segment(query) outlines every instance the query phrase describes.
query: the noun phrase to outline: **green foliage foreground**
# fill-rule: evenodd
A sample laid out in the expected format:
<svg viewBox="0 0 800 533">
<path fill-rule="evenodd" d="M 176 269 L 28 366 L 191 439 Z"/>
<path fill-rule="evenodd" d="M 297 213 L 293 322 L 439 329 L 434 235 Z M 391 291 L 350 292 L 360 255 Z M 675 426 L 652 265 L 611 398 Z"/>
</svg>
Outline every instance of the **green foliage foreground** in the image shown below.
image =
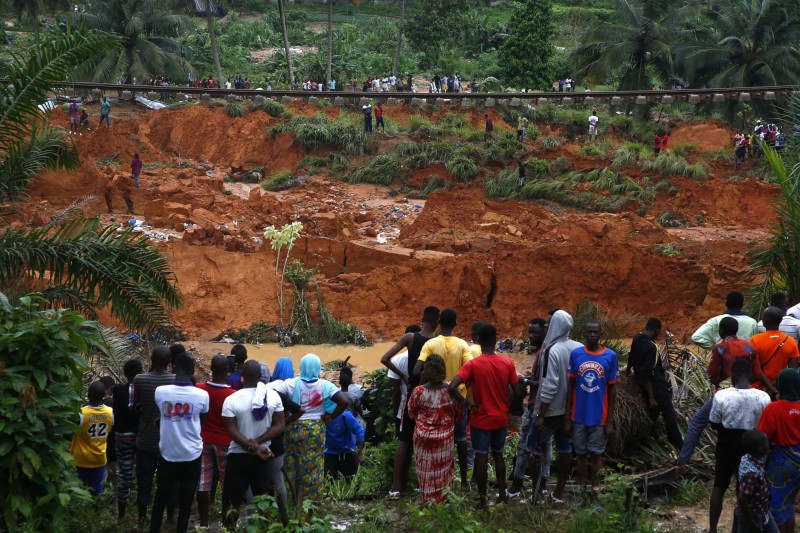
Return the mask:
<svg viewBox="0 0 800 533">
<path fill-rule="evenodd" d="M 0 530 L 17 531 L 24 525 L 30 531 L 54 531 L 68 513 L 74 512 L 76 501 L 89 500 L 89 494 L 76 481 L 67 437 L 73 432 L 81 402 L 80 391 L 81 373 L 87 366 L 81 355 L 92 345 L 96 324 L 85 320 L 81 315 L 72 311 L 39 309 L 43 301 L 30 297 L 22 297 L 14 307 L 5 295 L 0 294 L 0 394 L 1 401 L 0 418 L 0 496 L 3 506 Z"/>
</svg>

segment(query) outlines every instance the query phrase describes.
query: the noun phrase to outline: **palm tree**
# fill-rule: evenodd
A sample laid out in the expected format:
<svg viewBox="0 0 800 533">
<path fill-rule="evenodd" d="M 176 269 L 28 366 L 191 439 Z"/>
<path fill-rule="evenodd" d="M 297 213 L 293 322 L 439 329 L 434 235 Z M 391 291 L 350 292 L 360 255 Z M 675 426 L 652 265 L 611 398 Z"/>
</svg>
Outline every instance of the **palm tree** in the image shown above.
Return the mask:
<svg viewBox="0 0 800 533">
<path fill-rule="evenodd" d="M 326 82 L 329 83 L 332 78 L 333 47 L 333 43 L 332 6 L 333 0 L 327 0 L 328 7 L 327 14 L 327 43 L 328 47 L 327 68 L 327 75 Z"/>
<path fill-rule="evenodd" d="M 397 41 L 392 63 L 392 74 L 396 77 L 400 60 L 400 53 L 402 45 L 403 31 L 405 12 L 405 0 L 401 0 L 400 13 L 400 17 L 398 27 L 398 34 Z"/>
<path fill-rule="evenodd" d="M 800 201 L 797 194 L 800 189 L 800 146 L 795 142 L 790 142 L 781 155 L 768 145 L 763 147 L 765 158 L 769 164 L 779 188 L 777 195 L 774 199 L 773 216 L 774 223 L 770 229 L 770 235 L 766 247 L 753 251 L 750 257 L 751 269 L 745 279 L 749 285 L 754 280 L 758 281 L 750 290 L 747 300 L 750 304 L 748 311 L 754 316 L 769 305 L 770 294 L 777 290 L 784 291 L 792 302 L 796 302 L 800 297 Z M 800 119 L 800 98 L 794 96 L 780 120 L 788 124 L 797 124 Z"/>
<path fill-rule="evenodd" d="M 95 309 L 108 306 L 112 314 L 128 327 L 149 330 L 167 319 L 169 310 L 181 306 L 181 300 L 174 275 L 162 254 L 151 246 L 143 235 L 126 232 L 118 234 L 112 226 L 101 230 L 98 219 L 86 220 L 78 219 L 67 223 L 55 221 L 53 226 L 30 230 L 8 225 L 0 232 L 0 290 L 15 294 L 36 290 L 54 305 L 78 308 L 93 314 Z M 28 182 L 42 171 L 55 169 L 72 170 L 79 164 L 77 150 L 64 130 L 48 128 L 46 118 L 36 104 L 46 100 L 51 87 L 65 79 L 75 66 L 101 54 L 113 55 L 123 40 L 97 31 L 82 35 L 70 33 L 54 37 L 30 49 L 26 56 L 18 56 L 0 72 L 0 77 L 9 79 L 10 85 L 0 84 L 0 151 L 5 157 L 0 163 L 0 202 L 6 203 L 23 199 Z"/>
<path fill-rule="evenodd" d="M 205 6 L 207 22 L 207 26 L 211 45 L 213 59 L 217 75 L 217 79 L 220 84 L 223 82 L 223 78 L 219 55 L 219 50 L 216 38 L 214 19 L 214 13 L 211 8 L 212 0 L 205 0 Z"/>
<path fill-rule="evenodd" d="M 13 6 L 18 23 L 22 20 L 23 13 L 27 13 L 31 17 L 33 24 L 34 32 L 37 42 L 39 37 L 40 31 L 39 14 L 40 16 L 40 7 L 39 0 L 13 0 Z"/>
<path fill-rule="evenodd" d="M 794 85 L 800 82 L 800 51 L 795 47 L 800 38 L 800 21 L 789 12 L 785 4 L 778 0 L 721 0 L 707 14 L 712 23 L 712 30 L 706 39 L 692 41 L 679 45 L 676 52 L 676 63 L 683 76 L 694 87 L 706 85 L 713 87 L 743 87 L 773 85 Z"/>
<path fill-rule="evenodd" d="M 93 69 L 88 69 L 82 66 L 80 76 L 95 81 L 122 81 L 128 84 L 134 76 L 141 80 L 157 75 L 167 75 L 172 81 L 185 79 L 192 68 L 187 59 L 191 54 L 188 48 L 171 37 L 177 37 L 179 29 L 185 24 L 185 18 L 161 10 L 157 0 L 90 0 L 90 8 L 83 12 L 70 12 L 69 17 L 80 27 L 99 30 L 121 36 L 123 46 L 113 54 L 105 54 Z"/>
<path fill-rule="evenodd" d="M 284 0 L 277 0 L 283 40 L 287 66 L 288 80 L 290 87 L 294 85 L 295 80 L 292 65 L 287 28 L 286 23 L 284 4 Z"/>
<path fill-rule="evenodd" d="M 682 28 L 681 23 L 696 11 L 696 5 L 690 2 L 675 10 L 674 3 L 667 0 L 618 0 L 614 15 L 609 19 L 614 22 L 599 22 L 583 40 L 584 44 L 573 51 L 573 58 L 576 62 L 578 76 L 601 82 L 607 81 L 613 73 L 621 69 L 619 88 L 629 90 L 650 88 L 655 81 L 667 82 L 673 76 L 672 53 L 673 43 L 683 42 L 694 37 L 694 30 Z"/>
</svg>

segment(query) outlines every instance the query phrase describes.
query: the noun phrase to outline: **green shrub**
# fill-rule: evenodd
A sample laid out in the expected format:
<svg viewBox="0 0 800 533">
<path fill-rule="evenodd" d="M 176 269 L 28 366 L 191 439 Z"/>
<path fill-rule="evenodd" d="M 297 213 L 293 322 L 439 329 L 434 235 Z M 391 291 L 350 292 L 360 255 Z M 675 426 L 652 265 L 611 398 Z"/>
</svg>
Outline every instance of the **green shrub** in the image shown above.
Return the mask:
<svg viewBox="0 0 800 533">
<path fill-rule="evenodd" d="M 317 115 L 312 117 L 296 117 L 287 122 L 270 127 L 270 131 L 274 133 L 294 133 L 296 139 L 303 146 L 309 149 L 317 149 L 329 146 L 334 146 L 342 150 L 348 155 L 363 155 L 373 152 L 376 146 L 376 142 L 372 136 L 365 133 L 359 124 L 341 119 L 332 122 L 328 117 Z"/>
<path fill-rule="evenodd" d="M 534 157 L 530 157 L 526 163 L 526 178 L 533 178 L 537 179 L 545 177 L 550 171 L 550 167 L 546 161 Z"/>
<path fill-rule="evenodd" d="M 324 168 L 328 163 L 328 159 L 327 157 L 308 155 L 303 158 L 299 163 L 299 167 L 305 167 L 311 169 L 317 169 Z"/>
<path fill-rule="evenodd" d="M 556 111 L 559 108 L 554 104 L 546 104 L 536 108 L 533 114 L 534 118 L 537 122 L 546 123 L 553 123 L 555 117 Z M 587 118 L 588 121 L 588 115 Z"/>
<path fill-rule="evenodd" d="M 40 308 L 44 301 L 34 297 L 22 297 L 14 307 L 5 296 L 0 294 L 0 367 L 3 375 L 0 381 L 0 396 L 5 400 L 0 415 L 0 470 L 0 500 L 5 503 L 0 523 L 1 530 L 58 531 L 65 518 L 90 499 L 88 492 L 78 484 L 70 450 L 69 438 L 75 429 L 82 400 L 79 394 L 86 363 L 82 356 L 94 342 L 97 326 L 74 311 Z"/>
<path fill-rule="evenodd" d="M 676 155 L 685 156 L 689 154 L 697 151 L 697 145 L 690 143 L 686 143 L 684 144 L 680 144 L 674 147 L 671 151 Z"/>
<path fill-rule="evenodd" d="M 517 183 L 518 173 L 512 170 L 503 170 L 492 176 L 487 178 L 484 184 L 484 192 L 487 197 L 492 198 L 511 198 L 515 196 L 517 192 L 516 183 Z"/>
<path fill-rule="evenodd" d="M 350 183 L 369 183 L 383 185 L 388 185 L 403 175 L 402 166 L 396 157 L 390 154 L 382 154 L 373 158 L 370 163 L 349 174 L 345 180 Z"/>
<path fill-rule="evenodd" d="M 474 160 L 462 155 L 458 155 L 448 160 L 445 165 L 446 169 L 457 179 L 463 181 L 469 181 L 476 175 L 479 169 Z"/>
<path fill-rule="evenodd" d="M 582 155 L 593 157 L 605 157 L 606 153 L 598 146 L 594 144 L 589 144 L 581 147 L 579 151 Z"/>
<path fill-rule="evenodd" d="M 555 137 L 549 136 L 551 137 L 546 137 L 541 140 L 542 146 L 545 148 L 552 148 L 556 147 L 561 146 L 561 144 L 560 140 Z"/>
<path fill-rule="evenodd" d="M 691 165 L 682 157 L 678 155 L 670 153 L 663 153 L 652 159 L 640 160 L 639 165 L 642 170 L 658 172 L 662 177 L 679 176 L 687 176 L 695 179 L 705 177 L 707 172 L 707 165 L 701 162 Z"/>
<path fill-rule="evenodd" d="M 428 178 L 428 180 L 425 186 L 422 191 L 423 195 L 427 197 L 431 194 L 437 191 L 447 189 L 448 187 L 447 182 L 442 178 L 433 176 Z"/>
<path fill-rule="evenodd" d="M 288 189 L 296 186 L 301 183 L 297 176 L 292 172 L 288 170 L 283 170 L 272 175 L 261 185 L 263 189 L 270 191 L 279 191 Z"/>
<path fill-rule="evenodd" d="M 243 117 L 245 114 L 245 110 L 243 104 L 239 102 L 227 102 L 224 109 L 227 115 L 233 118 Z"/>
<path fill-rule="evenodd" d="M 550 162 L 548 172 L 552 175 L 559 175 L 564 173 L 568 171 L 572 168 L 572 162 L 567 158 L 562 156 L 554 159 Z"/>
<path fill-rule="evenodd" d="M 409 134 L 412 135 L 428 137 L 436 137 L 443 136 L 449 133 L 448 128 L 440 126 L 422 117 L 414 115 L 409 120 Z"/>
<path fill-rule="evenodd" d="M 682 255 L 676 244 L 670 243 L 663 244 L 654 244 L 651 246 L 653 251 L 655 253 L 669 257 L 681 257 Z"/>
<path fill-rule="evenodd" d="M 263 102 L 257 103 L 250 103 L 250 111 L 263 110 L 268 114 L 273 117 L 281 117 L 288 111 L 287 108 L 280 103 L 271 99 L 267 99 Z"/>
<path fill-rule="evenodd" d="M 649 149 L 644 145 L 640 143 L 632 143 L 628 142 L 621 145 L 616 149 L 612 162 L 612 166 L 617 167 L 622 167 L 636 164 L 641 159 L 645 159 L 649 157 L 651 153 Z"/>
</svg>

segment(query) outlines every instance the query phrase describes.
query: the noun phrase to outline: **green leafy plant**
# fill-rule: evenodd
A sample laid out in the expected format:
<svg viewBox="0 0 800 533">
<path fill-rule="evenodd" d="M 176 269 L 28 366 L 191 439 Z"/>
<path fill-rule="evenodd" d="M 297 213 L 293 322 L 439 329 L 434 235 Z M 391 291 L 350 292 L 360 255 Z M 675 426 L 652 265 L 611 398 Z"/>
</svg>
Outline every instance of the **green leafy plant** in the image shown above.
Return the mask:
<svg viewBox="0 0 800 533">
<path fill-rule="evenodd" d="M 271 247 L 276 253 L 275 275 L 278 281 L 278 287 L 276 287 L 276 294 L 279 304 L 281 324 L 284 324 L 284 281 L 286 273 L 286 268 L 290 254 L 295 242 L 302 232 L 303 226 L 301 222 L 294 222 L 285 224 L 280 230 L 273 225 L 268 226 L 264 232 L 264 238 L 270 242 Z M 282 269 L 281 267 L 279 271 L 281 252 L 286 247 Z"/>
<path fill-rule="evenodd" d="M 300 180 L 292 171 L 284 170 L 271 175 L 261 186 L 264 190 L 273 191 L 279 191 L 288 189 L 296 186 L 300 184 Z"/>
<path fill-rule="evenodd" d="M 552 148 L 560 146 L 562 144 L 560 140 L 554 137 L 548 137 L 542 138 L 541 143 L 544 148 Z"/>
<path fill-rule="evenodd" d="M 0 380 L 0 394 L 5 400 L 0 415 L 0 475 L 4 481 L 0 486 L 0 498 L 4 503 L 0 524 L 4 530 L 17 531 L 23 526 L 32 531 L 54 531 L 69 513 L 74 512 L 78 503 L 90 499 L 88 492 L 77 484 L 67 438 L 74 429 L 81 402 L 79 393 L 82 373 L 87 367 L 82 356 L 94 342 L 96 323 L 86 321 L 78 312 L 63 310 L 41 310 L 47 302 L 39 297 L 21 297 L 17 306 L 13 306 L 5 295 L 0 294 L 0 371 L 4 377 Z"/>
<path fill-rule="evenodd" d="M 245 109 L 243 104 L 239 102 L 227 102 L 224 108 L 227 115 L 232 118 L 237 118 L 245 116 Z"/>
<path fill-rule="evenodd" d="M 346 180 L 350 183 L 370 183 L 384 185 L 388 185 L 403 176 L 402 166 L 397 158 L 392 154 L 382 154 L 375 157 L 366 165 L 347 176 Z"/>
<path fill-rule="evenodd" d="M 652 244 L 652 248 L 655 253 L 669 257 L 681 257 L 682 254 L 677 246 L 673 243 L 668 243 L 658 244 Z"/>
<path fill-rule="evenodd" d="M 250 104 L 250 111 L 256 111 L 261 110 L 273 117 L 282 117 L 288 110 L 280 103 L 271 99 L 266 99 L 262 102 L 255 102 Z"/>
</svg>

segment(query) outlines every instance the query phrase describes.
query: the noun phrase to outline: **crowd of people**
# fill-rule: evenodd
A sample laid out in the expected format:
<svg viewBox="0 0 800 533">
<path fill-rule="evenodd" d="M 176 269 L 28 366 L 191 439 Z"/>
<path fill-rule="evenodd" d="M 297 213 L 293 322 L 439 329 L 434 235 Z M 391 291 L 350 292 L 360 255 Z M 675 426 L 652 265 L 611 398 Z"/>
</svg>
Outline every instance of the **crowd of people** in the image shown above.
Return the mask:
<svg viewBox="0 0 800 533">
<path fill-rule="evenodd" d="M 779 150 L 785 146 L 785 137 L 776 124 L 772 123 L 763 124 L 759 119 L 756 124 L 752 133 L 738 132 L 733 136 L 735 163 L 736 170 L 746 159 L 751 158 L 757 159 L 761 157 L 763 153 L 761 149 L 762 144 Z"/>
<path fill-rule="evenodd" d="M 621 373 L 617 354 L 602 344 L 602 323 L 589 319 L 582 328 L 583 343 L 572 340 L 574 319 L 563 309 L 529 321 L 527 351 L 535 356 L 530 371 L 520 376 L 512 359 L 497 352 L 497 328 L 480 320 L 472 324 L 470 343 L 454 335 L 458 317 L 453 309 L 424 308 L 420 325 L 414 324 L 381 358 L 391 384 L 396 437 L 393 480 L 387 498 L 397 499 L 405 489 L 412 458 L 423 503 L 444 502 L 456 485 L 456 460 L 461 489 L 477 485 L 477 509 L 488 507 L 488 465 L 494 460 L 498 503 L 522 496 L 529 475 L 533 493 L 556 505 L 566 501 L 565 486 L 574 469 L 581 502 L 594 502 L 607 442 L 615 433 L 616 386 L 626 372 L 641 389 L 641 400 L 653 419 L 663 418 L 667 441 L 675 448 L 677 467 L 689 463 L 707 425 L 717 430 L 713 487 L 709 512 L 710 531 L 717 531 L 725 493 L 734 479 L 738 495 L 733 531 L 794 531 L 794 506 L 800 483 L 800 357 L 797 341 L 800 330 L 800 304 L 790 308 L 785 294 L 775 293 L 758 323 L 743 312 L 744 296 L 734 291 L 727 296 L 725 312 L 708 320 L 691 336 L 695 345 L 711 350 L 707 373 L 715 394 L 696 412 L 683 436 L 678 425 L 671 386 L 656 344 L 662 330 L 661 320 L 652 317 L 632 340 L 626 369 Z M 339 386 L 320 377 L 322 364 L 316 354 L 305 355 L 296 377 L 291 359 L 279 358 L 271 374 L 268 365 L 247 359 L 246 347 L 236 344 L 228 357 L 219 354 L 211 360 L 211 380 L 199 382 L 194 357 L 180 345 L 154 347 L 148 373 L 136 359 L 125 363 L 126 384 L 107 377 L 91 384 L 71 448 L 79 477 L 96 494 L 103 492 L 107 473 L 114 482 L 119 515 L 124 516 L 135 476 L 139 519 L 145 525 L 151 504 L 150 531 L 159 532 L 166 509 L 168 522 L 177 518 L 177 531 L 186 531 L 195 494 L 200 526 L 208 526 L 211 502 L 218 485 L 222 487 L 222 518 L 226 526 L 234 525 L 243 502 L 263 494 L 274 494 L 283 522 L 287 521 L 287 486 L 300 509 L 304 499 L 318 501 L 324 476 L 351 478 L 363 461 L 365 433 L 356 408 L 363 392 L 346 366 L 339 374 Z M 521 436 L 512 469 L 507 475 L 503 452 L 510 428 Z M 547 490 L 552 465 L 557 475 L 554 488 Z M 153 476 L 158 482 L 153 499 Z"/>
</svg>

